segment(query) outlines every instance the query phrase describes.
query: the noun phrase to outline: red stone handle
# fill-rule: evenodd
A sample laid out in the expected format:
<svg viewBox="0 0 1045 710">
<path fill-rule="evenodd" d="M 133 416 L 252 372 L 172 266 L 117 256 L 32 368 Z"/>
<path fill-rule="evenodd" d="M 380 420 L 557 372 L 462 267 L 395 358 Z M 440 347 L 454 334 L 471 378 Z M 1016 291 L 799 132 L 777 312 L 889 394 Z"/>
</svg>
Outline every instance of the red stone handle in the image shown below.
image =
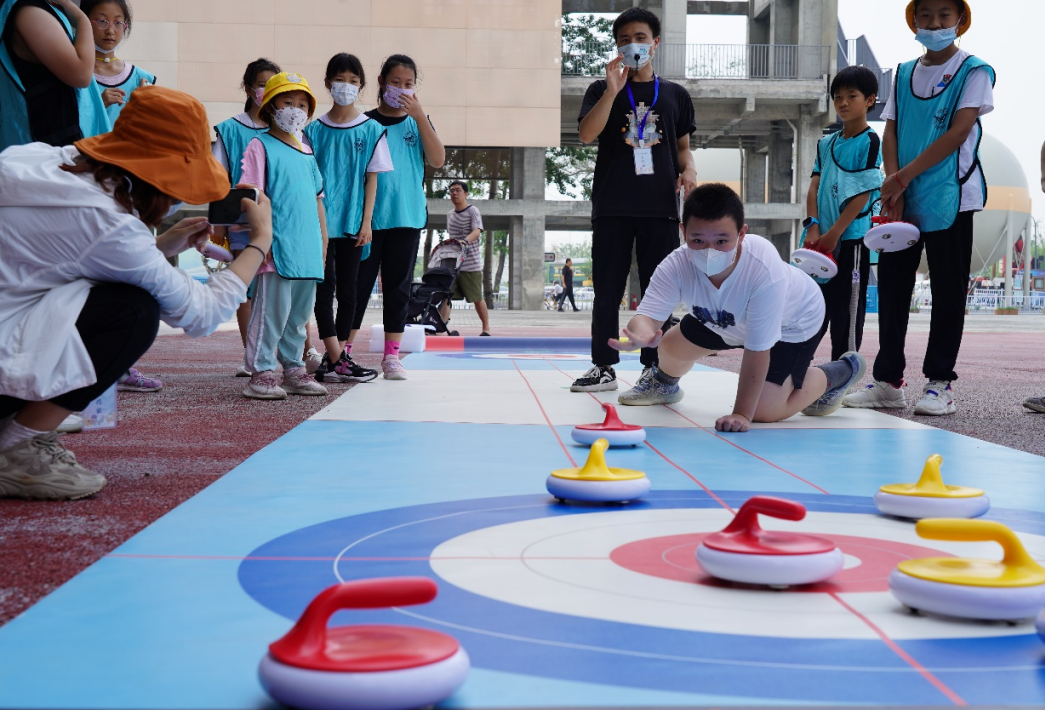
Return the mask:
<svg viewBox="0 0 1045 710">
<path fill-rule="evenodd" d="M 733 520 L 722 532 L 737 534 L 742 537 L 755 539 L 762 531 L 758 521 L 758 515 L 762 514 L 775 518 L 795 521 L 802 520 L 806 514 L 806 510 L 804 506 L 796 502 L 772 496 L 753 496 L 744 503 L 736 514 Z"/>
</svg>

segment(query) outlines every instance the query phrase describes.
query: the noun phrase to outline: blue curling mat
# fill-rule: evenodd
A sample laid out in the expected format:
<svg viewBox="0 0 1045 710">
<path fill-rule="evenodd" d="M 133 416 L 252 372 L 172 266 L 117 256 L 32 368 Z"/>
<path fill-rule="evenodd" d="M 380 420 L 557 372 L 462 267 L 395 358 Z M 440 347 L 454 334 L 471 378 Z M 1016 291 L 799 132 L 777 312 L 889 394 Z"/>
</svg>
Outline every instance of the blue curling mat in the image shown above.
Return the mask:
<svg viewBox="0 0 1045 710">
<path fill-rule="evenodd" d="M 1016 529 L 1035 558 L 1045 559 L 1045 459 L 871 412 L 842 411 L 833 422 L 804 418 L 739 434 L 717 435 L 704 423 L 722 414 L 736 376 L 704 367 L 683 378 L 687 398 L 673 408 L 619 408 L 623 419 L 646 426 L 649 445 L 608 452 L 610 465 L 644 470 L 654 486 L 646 500 L 627 506 L 570 506 L 556 503 L 543 489 L 549 471 L 582 463 L 587 450 L 569 441 L 572 425 L 602 418 L 596 397 L 568 392 L 569 379 L 586 370 L 586 356 L 425 352 L 405 359 L 410 381 L 361 384 L 0 629 L 0 708 L 275 708 L 257 683 L 256 666 L 269 643 L 283 635 L 315 594 L 340 580 L 400 575 L 431 576 L 441 589 L 434 603 L 397 610 L 339 613 L 331 623 L 407 623 L 437 629 L 457 636 L 473 660 L 468 681 L 444 706 L 478 708 L 879 705 L 1040 705 L 1045 703 L 1045 649 L 1028 621 L 1014 626 L 909 616 L 883 587 L 888 569 L 918 546 L 968 556 L 1000 557 L 992 546 L 919 540 L 908 523 L 876 515 L 870 495 L 883 483 L 917 479 L 927 455 L 942 453 L 947 483 L 985 487 L 994 505 L 988 516 Z M 836 536 L 849 561 L 838 584 L 781 592 L 709 583 L 691 561 L 692 536 L 720 529 L 744 500 L 757 492 L 785 496 L 807 506 L 807 520 L 778 526 Z M 641 366 L 629 355 L 617 370 L 622 381 L 633 382 Z"/>
</svg>

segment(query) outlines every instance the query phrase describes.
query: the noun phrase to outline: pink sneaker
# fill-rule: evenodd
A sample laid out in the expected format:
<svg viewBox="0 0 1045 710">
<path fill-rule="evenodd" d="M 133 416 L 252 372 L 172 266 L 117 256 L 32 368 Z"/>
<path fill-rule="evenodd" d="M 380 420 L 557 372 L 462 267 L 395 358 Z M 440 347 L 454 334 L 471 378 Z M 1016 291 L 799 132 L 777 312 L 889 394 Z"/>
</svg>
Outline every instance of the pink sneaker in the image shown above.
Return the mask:
<svg viewBox="0 0 1045 710">
<path fill-rule="evenodd" d="M 316 381 L 312 375 L 308 373 L 306 367 L 301 367 L 284 372 L 282 384 L 287 393 L 308 396 L 322 396 L 328 394 L 328 390 L 322 385 Z"/>
<path fill-rule="evenodd" d="M 407 378 L 404 367 L 399 359 L 386 359 L 382 361 L 382 369 L 384 378 L 388 380 L 406 380 Z"/>
<path fill-rule="evenodd" d="M 126 374 L 117 381 L 117 391 L 146 392 L 156 392 L 162 389 L 163 383 L 160 379 L 146 377 L 135 368 L 131 367 Z"/>
<path fill-rule="evenodd" d="M 279 374 L 275 371 L 264 371 L 252 374 L 248 386 L 241 392 L 245 397 L 263 400 L 282 400 L 287 398 L 287 393 L 279 384 Z"/>
</svg>

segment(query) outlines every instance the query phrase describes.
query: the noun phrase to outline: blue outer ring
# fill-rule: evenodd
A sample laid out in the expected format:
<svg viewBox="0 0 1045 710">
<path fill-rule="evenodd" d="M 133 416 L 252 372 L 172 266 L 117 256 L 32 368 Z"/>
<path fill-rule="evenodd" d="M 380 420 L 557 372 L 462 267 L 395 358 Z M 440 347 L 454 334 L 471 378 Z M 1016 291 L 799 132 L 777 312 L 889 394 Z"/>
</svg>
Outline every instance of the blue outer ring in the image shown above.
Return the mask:
<svg viewBox="0 0 1045 710">
<path fill-rule="evenodd" d="M 880 641 L 813 639 L 800 640 L 671 630 L 569 616 L 519 607 L 479 596 L 442 581 L 438 598 L 429 604 L 408 609 L 409 616 L 395 610 L 358 611 L 337 614 L 331 625 L 363 623 L 406 623 L 452 633 L 470 653 L 474 667 L 565 680 L 710 695 L 764 698 L 767 703 L 796 702 L 945 705 L 945 697 Z M 334 582 L 333 559 L 350 543 L 372 536 L 353 546 L 337 569 L 345 580 L 402 575 L 435 576 L 426 558 L 438 544 L 467 532 L 516 521 L 605 511 L 605 506 L 556 505 L 544 494 L 446 502 L 373 512 L 326 522 L 284 535 L 256 549 L 239 567 L 239 581 L 247 593 L 263 606 L 294 621 L 316 594 Z M 1042 695 L 1039 679 L 1042 651 L 1037 634 L 950 640 L 901 641 L 897 644 L 970 702 L 1039 703 Z M 658 509 L 718 507 L 718 503 L 702 492 L 658 490 L 628 507 Z M 810 511 L 877 513 L 870 497 L 777 494 L 803 503 Z M 1018 530 L 1045 535 L 1045 514 L 993 509 L 991 516 Z M 754 492 L 718 491 L 718 496 L 736 508 Z"/>
</svg>

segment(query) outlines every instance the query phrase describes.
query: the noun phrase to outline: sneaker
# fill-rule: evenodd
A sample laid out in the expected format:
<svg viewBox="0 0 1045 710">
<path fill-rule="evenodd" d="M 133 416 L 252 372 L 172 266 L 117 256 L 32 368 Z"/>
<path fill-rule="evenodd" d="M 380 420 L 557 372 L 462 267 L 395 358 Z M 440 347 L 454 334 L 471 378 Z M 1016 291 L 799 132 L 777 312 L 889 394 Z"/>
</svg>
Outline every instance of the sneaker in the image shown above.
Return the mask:
<svg viewBox="0 0 1045 710">
<path fill-rule="evenodd" d="M 384 378 L 388 380 L 406 380 L 407 378 L 402 362 L 397 358 L 393 359 L 386 359 L 382 361 L 382 369 Z"/>
<path fill-rule="evenodd" d="M 322 362 L 323 358 L 313 346 L 304 355 L 305 366 L 308 373 L 313 374 L 318 368 Z"/>
<path fill-rule="evenodd" d="M 329 355 L 325 353 L 319 365 L 312 374 L 316 381 L 322 383 L 332 383 L 341 382 L 340 376 L 334 372 L 334 367 L 330 360 Z"/>
<path fill-rule="evenodd" d="M 75 433 L 83 431 L 83 420 L 81 416 L 75 413 L 71 413 L 55 430 L 59 433 Z"/>
<path fill-rule="evenodd" d="M 1045 413 L 1045 397 L 1031 397 L 1024 400 L 1023 405 L 1026 409 L 1041 413 Z"/>
<path fill-rule="evenodd" d="M 822 396 L 809 406 L 802 410 L 802 414 L 809 416 L 825 416 L 833 413 L 841 407 L 850 387 L 862 379 L 866 371 L 866 361 L 859 353 L 850 351 L 842 355 L 839 359 L 847 361 L 852 369 L 850 377 L 843 383 L 834 388 L 828 389 Z"/>
<path fill-rule="evenodd" d="M 685 394 L 677 383 L 672 385 L 665 384 L 656 379 L 656 372 L 654 368 L 647 368 L 640 377 L 635 386 L 619 395 L 618 402 L 623 405 L 642 406 L 661 404 L 671 404 L 680 401 Z"/>
<path fill-rule="evenodd" d="M 131 367 L 126 374 L 117 381 L 117 391 L 145 392 L 156 392 L 163 388 L 163 383 L 160 379 L 146 377 L 135 368 Z"/>
<path fill-rule="evenodd" d="M 0 497 L 53 500 L 75 500 L 95 494 L 105 486 L 106 479 L 78 464 L 73 453 L 67 450 L 58 440 L 57 431 L 23 441 L 8 449 L 0 452 Z"/>
<path fill-rule="evenodd" d="M 246 367 L 245 365 L 240 365 L 235 373 L 235 377 L 250 377 L 252 374 Z"/>
<path fill-rule="evenodd" d="M 923 394 L 915 406 L 914 415 L 930 415 L 935 416 L 954 414 L 957 408 L 953 397 L 953 393 L 950 381 L 938 380 L 930 380 L 923 388 Z"/>
<path fill-rule="evenodd" d="M 282 386 L 288 394 L 292 394 L 308 396 L 321 396 L 329 394 L 327 389 L 323 385 L 318 383 L 313 376 L 307 372 L 307 367 L 299 367 L 284 372 Z"/>
<path fill-rule="evenodd" d="M 572 392 L 588 392 L 609 391 L 618 389 L 617 382 L 614 369 L 609 366 L 605 367 L 594 365 L 586 373 L 572 383 L 570 390 Z"/>
<path fill-rule="evenodd" d="M 279 376 L 277 372 L 271 370 L 252 374 L 248 385 L 242 392 L 243 396 L 254 399 L 267 400 L 282 400 L 287 398 L 287 393 L 279 384 Z"/>
<path fill-rule="evenodd" d="M 857 408 L 871 408 L 900 409 L 908 407 L 903 387 L 895 387 L 889 383 L 875 380 L 873 383 L 860 390 L 845 396 L 842 403 L 844 407 Z"/>
<path fill-rule="evenodd" d="M 367 382 L 376 379 L 379 373 L 375 370 L 364 367 L 354 362 L 351 355 L 347 351 L 343 351 L 341 356 L 338 362 L 334 364 L 333 369 L 341 382 Z"/>
</svg>

